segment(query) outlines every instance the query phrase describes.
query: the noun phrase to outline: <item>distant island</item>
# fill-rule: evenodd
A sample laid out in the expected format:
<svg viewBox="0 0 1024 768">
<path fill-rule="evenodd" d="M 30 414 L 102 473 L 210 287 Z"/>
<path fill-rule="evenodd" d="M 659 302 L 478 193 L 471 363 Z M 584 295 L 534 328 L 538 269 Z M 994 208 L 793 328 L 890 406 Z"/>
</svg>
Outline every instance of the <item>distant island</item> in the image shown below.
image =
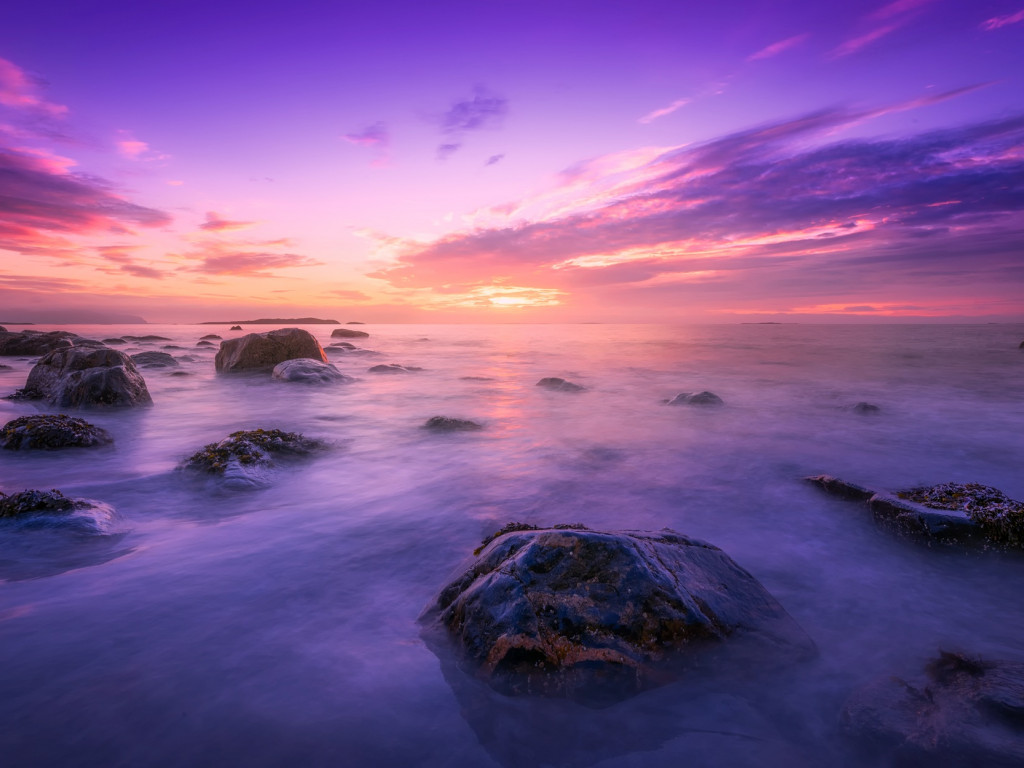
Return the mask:
<svg viewBox="0 0 1024 768">
<path fill-rule="evenodd" d="M 202 325 L 230 325 L 279 324 L 334 324 L 341 325 L 339 321 L 331 319 L 323 319 L 308 317 L 304 318 L 266 318 L 250 320 L 216 321 L 207 321 L 198 323 Z"/>
</svg>

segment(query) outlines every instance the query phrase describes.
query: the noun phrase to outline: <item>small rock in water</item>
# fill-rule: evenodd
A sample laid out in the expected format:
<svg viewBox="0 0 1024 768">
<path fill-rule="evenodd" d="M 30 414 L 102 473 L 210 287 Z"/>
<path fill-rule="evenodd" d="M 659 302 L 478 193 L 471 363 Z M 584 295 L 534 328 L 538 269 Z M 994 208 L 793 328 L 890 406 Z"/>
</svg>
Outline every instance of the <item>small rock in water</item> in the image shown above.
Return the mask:
<svg viewBox="0 0 1024 768">
<path fill-rule="evenodd" d="M 109 345 L 121 345 L 127 342 L 122 338 L 108 338 L 102 340 L 104 344 Z"/>
<path fill-rule="evenodd" d="M 216 334 L 208 334 L 201 337 L 200 340 L 209 340 L 207 341 L 216 340 L 222 340 L 222 337 Z"/>
<path fill-rule="evenodd" d="M 243 328 L 239 325 L 233 325 L 235 326 L 231 326 L 229 330 L 233 331 L 238 330 L 243 330 Z"/>
<path fill-rule="evenodd" d="M 201 340 L 196 343 L 195 347 L 201 347 L 214 348 L 218 345 L 216 345 L 210 341 Z"/>
<path fill-rule="evenodd" d="M 112 508 L 105 504 L 87 499 L 72 499 L 55 489 L 49 491 L 29 490 L 8 494 L 0 492 L 0 520 L 18 525 L 21 529 L 38 529 L 59 528 L 77 533 L 100 534 L 109 532 L 115 516 Z"/>
<path fill-rule="evenodd" d="M 290 382 L 298 382 L 310 384 L 345 383 L 356 381 L 353 377 L 341 373 L 334 365 L 307 358 L 299 358 L 284 361 L 275 366 L 272 373 L 274 379 Z"/>
<path fill-rule="evenodd" d="M 332 331 L 331 338 L 367 338 L 371 335 L 364 331 L 360 331 L 352 329 L 342 328 L 337 328 Z"/>
<path fill-rule="evenodd" d="M 54 415 L 45 414 L 19 417 L 5 424 L 0 430 L 0 447 L 11 450 L 54 450 L 72 447 L 91 447 L 112 443 L 113 439 L 107 431 L 91 424 L 80 418 L 70 417 L 64 414 Z"/>
<path fill-rule="evenodd" d="M 322 441 L 305 437 L 298 433 L 291 433 L 276 429 L 254 429 L 234 432 L 220 442 L 208 444 L 187 459 L 181 467 L 221 476 L 241 483 L 251 485 L 259 483 L 258 470 L 273 464 L 274 457 L 301 456 L 309 455 L 326 447 Z"/>
<path fill-rule="evenodd" d="M 877 405 L 862 401 L 855 404 L 852 408 L 853 412 L 860 414 L 872 414 L 880 412 L 881 408 Z"/>
<path fill-rule="evenodd" d="M 668 401 L 667 405 L 724 405 L 723 401 L 720 397 L 709 391 L 701 391 L 703 392 L 693 393 L 686 392 L 680 393 Z"/>
<path fill-rule="evenodd" d="M 422 371 L 422 368 L 414 366 L 404 366 L 397 364 L 381 364 L 369 368 L 368 372 L 374 373 L 399 374 Z"/>
<path fill-rule="evenodd" d="M 474 562 L 442 590 L 420 618 L 423 623 L 453 640 L 466 664 L 491 686 L 503 693 L 569 697 L 587 703 L 608 704 L 684 676 L 699 653 L 727 647 L 738 655 L 720 665 L 724 674 L 738 661 L 752 663 L 758 668 L 805 659 L 814 654 L 814 643 L 766 590 L 716 546 L 667 530 L 599 532 L 575 524 L 540 529 L 524 524 L 510 524 L 488 539 Z"/>
<path fill-rule="evenodd" d="M 893 758 L 878 765 L 921 766 L 940 766 L 944 768 L 1005 767 L 1024 765 L 1024 664 L 1012 661 L 985 660 L 960 653 L 941 652 L 922 671 L 907 679 L 886 676 L 854 692 L 843 708 L 840 720 L 843 731 L 879 757 Z"/>
<path fill-rule="evenodd" d="M 0 364 L 0 371 L 5 370 L 13 370 L 13 367 L 9 365 L 4 364 Z"/>
<path fill-rule="evenodd" d="M 471 431 L 483 429 L 483 425 L 470 420 L 466 420 L 442 416 L 433 416 L 423 426 L 427 429 L 440 432 L 461 431 Z"/>
<path fill-rule="evenodd" d="M 172 356 L 166 352 L 148 351 L 131 355 L 132 360 L 137 366 L 147 368 L 176 368 L 180 367 L 179 362 Z"/>
<path fill-rule="evenodd" d="M 329 348 L 337 348 L 353 350 L 353 349 L 357 349 L 356 345 L 348 342 L 334 342 L 329 345 Z"/>
<path fill-rule="evenodd" d="M 965 513 L 970 520 L 977 525 L 990 544 L 1001 545 L 1014 548 L 1024 548 L 1024 502 L 1011 499 L 998 489 L 976 483 L 946 483 L 933 486 L 910 489 L 897 494 L 899 498 L 911 501 L 933 509 L 959 511 Z"/>
<path fill-rule="evenodd" d="M 124 335 L 122 338 L 128 341 L 139 342 L 169 341 L 173 339 L 157 335 L 146 335 L 142 336 Z"/>
<path fill-rule="evenodd" d="M 568 381 L 558 377 L 546 377 L 538 381 L 536 385 L 553 391 L 572 392 L 580 392 L 585 390 L 585 387 Z"/>
</svg>

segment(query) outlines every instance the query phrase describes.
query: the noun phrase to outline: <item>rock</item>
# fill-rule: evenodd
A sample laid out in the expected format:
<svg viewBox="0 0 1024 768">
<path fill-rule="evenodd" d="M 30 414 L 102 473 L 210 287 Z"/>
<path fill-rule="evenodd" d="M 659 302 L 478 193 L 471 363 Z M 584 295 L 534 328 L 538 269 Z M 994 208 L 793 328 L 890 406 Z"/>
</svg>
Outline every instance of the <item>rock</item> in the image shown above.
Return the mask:
<svg viewBox="0 0 1024 768">
<path fill-rule="evenodd" d="M 0 493 L 0 520 L 6 524 L 14 524 L 23 529 L 62 528 L 81 533 L 101 534 L 108 532 L 114 520 L 114 512 L 108 505 L 85 499 L 72 499 L 57 491 L 27 490 L 10 494 Z"/>
<path fill-rule="evenodd" d="M 774 598 L 749 574 L 716 547 L 666 529 L 660 532 L 597 532 L 578 525 L 539 529 L 512 523 L 484 542 L 476 560 L 442 590 L 420 618 L 424 624 L 446 633 L 455 642 L 464 666 L 503 694 L 527 693 L 609 702 L 676 679 L 726 646 L 740 659 L 762 666 L 806 658 L 814 653 L 814 644 Z"/>
<path fill-rule="evenodd" d="M 847 499 L 866 501 L 876 523 L 892 532 L 930 544 L 980 545 L 986 548 L 1024 549 L 1024 503 L 1010 499 L 997 489 L 974 483 L 950 483 L 910 489 L 894 493 L 862 487 L 827 475 L 804 478 L 832 494 Z"/>
<path fill-rule="evenodd" d="M 236 330 L 243 330 L 243 328 L 239 325 L 233 325 L 235 326 L 231 326 L 229 330 L 235 331 Z"/>
<path fill-rule="evenodd" d="M 366 338 L 370 336 L 370 334 L 366 332 L 352 329 L 342 328 L 337 328 L 332 331 L 331 338 Z"/>
<path fill-rule="evenodd" d="M 208 334 L 201 337 L 200 340 L 222 340 L 221 336 L 214 334 Z"/>
<path fill-rule="evenodd" d="M 189 354 L 185 354 L 180 356 L 176 358 L 179 362 L 194 362 L 198 359 Z"/>
<path fill-rule="evenodd" d="M 300 434 L 276 430 L 257 429 L 246 431 L 236 431 L 218 443 L 210 443 L 184 461 L 182 468 L 222 476 L 230 482 L 240 485 L 259 485 L 265 481 L 260 471 L 273 465 L 275 457 L 304 456 L 325 448 L 325 444 L 318 440 L 307 438 Z"/>
<path fill-rule="evenodd" d="M 557 377 L 546 377 L 538 381 L 536 385 L 548 389 L 555 391 L 572 392 L 577 392 L 584 391 L 585 387 L 565 380 Z"/>
<path fill-rule="evenodd" d="M 216 356 L 215 365 L 217 371 L 226 372 L 271 370 L 279 363 L 289 359 L 310 358 L 324 363 L 328 362 L 323 350 L 318 341 L 307 331 L 297 328 L 284 328 L 262 333 L 251 333 L 242 337 L 223 341 Z"/>
<path fill-rule="evenodd" d="M 348 342 L 334 342 L 329 345 L 329 348 L 339 348 L 351 350 L 357 349 L 356 345 Z"/>
<path fill-rule="evenodd" d="M 459 380 L 470 381 L 492 381 L 496 380 L 492 377 L 484 376 L 462 376 Z"/>
<path fill-rule="evenodd" d="M 366 323 L 359 321 L 358 321 L 349 321 L 345 324 L 350 325 L 362 325 Z"/>
<path fill-rule="evenodd" d="M 162 345 L 160 349 L 169 350 L 182 350 L 187 348 L 179 345 L 169 344 L 167 345 Z"/>
<path fill-rule="evenodd" d="M 1019 346 L 1019 349 L 1024 349 L 1024 341 L 1022 341 Z"/>
<path fill-rule="evenodd" d="M 864 748 L 887 758 L 886 765 L 962 768 L 981 766 L 992 768 L 1024 765 L 1024 663 L 977 659 L 958 653 L 940 652 L 939 657 L 926 665 L 923 672 L 909 679 L 886 676 L 854 692 L 842 710 L 840 721 L 845 734 L 859 741 Z"/>
<path fill-rule="evenodd" d="M 857 403 L 852 407 L 852 411 L 859 414 L 872 414 L 880 412 L 881 408 L 876 405 L 862 401 Z"/>
<path fill-rule="evenodd" d="M 413 366 L 404 366 L 397 364 L 381 364 L 369 368 L 368 372 L 374 373 L 399 374 L 422 371 L 424 368 Z"/>
<path fill-rule="evenodd" d="M 139 336 L 125 335 L 121 337 L 127 341 L 138 342 L 172 341 L 172 339 L 157 335 L 149 335 Z"/>
<path fill-rule="evenodd" d="M 482 425 L 473 421 L 441 416 L 433 416 L 423 426 L 427 429 L 440 432 L 463 431 L 471 431 L 483 429 Z"/>
<path fill-rule="evenodd" d="M 65 415 L 47 415 L 22 416 L 11 421 L 0 428 L 0 447 L 11 450 L 31 450 L 35 449 L 50 450 L 72 447 L 91 447 L 112 443 L 113 439 L 107 431 L 91 424 L 80 418 L 76 418 Z"/>
<path fill-rule="evenodd" d="M 122 338 L 109 338 L 102 340 L 104 344 L 109 345 L 121 345 L 127 342 Z"/>
<path fill-rule="evenodd" d="M 13 367 L 9 365 L 4 364 L 0 364 L 0 371 L 7 370 L 13 370 Z"/>
<path fill-rule="evenodd" d="M 180 367 L 180 363 L 172 356 L 168 353 L 155 351 L 148 351 L 131 355 L 132 360 L 136 363 L 137 366 L 148 368 L 176 368 Z"/>
<path fill-rule="evenodd" d="M 8 332 L 5 326 L 0 326 L 0 333 L 4 333 Z"/>
<path fill-rule="evenodd" d="M 342 373 L 332 364 L 326 363 L 311 359 L 301 358 L 283 361 L 273 368 L 272 377 L 279 380 L 291 382 L 299 382 L 313 384 L 351 382 L 356 379 Z"/>
<path fill-rule="evenodd" d="M 25 387 L 21 392 L 24 397 L 44 399 L 47 403 L 61 408 L 101 406 L 127 407 L 153 404 L 144 379 L 129 356 L 122 352 L 104 347 L 99 349 L 68 348 L 55 350 L 39 360 L 30 372 Z"/>
<path fill-rule="evenodd" d="M 28 330 L 20 332 L 0 332 L 0 355 L 9 356 L 17 356 L 26 355 L 31 356 L 44 355 L 54 350 L 72 347 L 78 338 L 77 334 L 65 331 L 59 331 L 43 332 Z"/>
<path fill-rule="evenodd" d="M 713 393 L 707 391 L 703 391 L 698 393 L 692 393 L 686 392 L 680 393 L 667 402 L 668 405 L 724 405 L 722 399 Z"/>
<path fill-rule="evenodd" d="M 213 342 L 209 341 L 201 341 L 196 342 L 196 347 L 209 348 L 213 348 L 218 347 Z"/>
</svg>

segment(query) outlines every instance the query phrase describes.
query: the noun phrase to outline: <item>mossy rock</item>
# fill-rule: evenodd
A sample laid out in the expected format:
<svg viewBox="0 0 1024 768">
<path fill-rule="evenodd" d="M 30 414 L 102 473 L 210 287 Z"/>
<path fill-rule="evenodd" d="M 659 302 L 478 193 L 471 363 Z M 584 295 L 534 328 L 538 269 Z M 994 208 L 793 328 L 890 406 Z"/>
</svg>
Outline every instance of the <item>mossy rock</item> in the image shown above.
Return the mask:
<svg viewBox="0 0 1024 768">
<path fill-rule="evenodd" d="M 69 514 L 76 509 L 76 502 L 55 489 L 49 491 L 33 490 L 27 490 L 10 494 L 0 493 L 0 518 L 16 518 L 33 514 Z"/>
<path fill-rule="evenodd" d="M 427 422 L 423 425 L 425 429 L 438 432 L 469 431 L 474 431 L 483 429 L 483 425 L 473 421 L 443 416 L 434 416 L 427 420 Z"/>
<path fill-rule="evenodd" d="M 82 419 L 61 414 L 26 415 L 15 419 L 0 427 L 0 447 L 10 450 L 55 450 L 72 447 L 92 447 L 112 443 L 113 439 L 107 431 Z"/>
<path fill-rule="evenodd" d="M 946 483 L 933 486 L 915 488 L 897 493 L 899 498 L 911 501 L 935 509 L 963 511 L 971 521 L 978 525 L 986 539 L 992 544 L 1014 548 L 1024 548 L 1024 502 L 1013 500 L 996 488 L 976 483 Z"/>
<path fill-rule="evenodd" d="M 272 464 L 272 455 L 289 455 L 296 456 L 307 455 L 326 447 L 322 441 L 304 437 L 303 435 L 275 429 L 257 429 L 236 431 L 220 442 L 208 444 L 184 461 L 184 467 L 222 476 L 232 463 L 247 467 Z"/>
</svg>

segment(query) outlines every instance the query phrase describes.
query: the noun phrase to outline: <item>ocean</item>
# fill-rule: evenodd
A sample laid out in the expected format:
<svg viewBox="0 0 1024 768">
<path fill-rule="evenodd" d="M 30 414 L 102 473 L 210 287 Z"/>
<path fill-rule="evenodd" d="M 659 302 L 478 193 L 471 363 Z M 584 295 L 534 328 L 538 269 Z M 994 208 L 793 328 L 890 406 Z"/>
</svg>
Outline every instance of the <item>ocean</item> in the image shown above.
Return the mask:
<svg viewBox="0 0 1024 768">
<path fill-rule="evenodd" d="M 91 450 L 0 453 L 0 490 L 53 489 L 110 504 L 118 514 L 113 534 L 96 539 L 0 528 L 0 753 L 3 766 L 645 766 L 874 766 L 841 733 L 838 714 L 852 690 L 882 676 L 914 674 L 941 649 L 1024 662 L 1024 557 L 928 548 L 878 530 L 864 506 L 826 496 L 801 478 L 826 473 L 871 487 L 897 489 L 949 481 L 985 483 L 1024 500 L 1024 325 L 364 325 L 361 350 L 328 354 L 353 383 L 319 387 L 214 372 L 214 348 L 194 348 L 201 335 L 238 336 L 225 325 L 65 326 L 88 338 L 157 334 L 171 340 L 118 346 L 129 353 L 173 345 L 185 375 L 143 370 L 154 404 L 148 408 L 78 413 L 113 434 L 114 445 Z M 561 700 L 504 697 L 441 659 L 424 643 L 417 617 L 483 538 L 511 520 L 534 524 L 581 523 L 598 530 L 669 528 L 716 544 L 761 582 L 818 644 L 817 658 L 780 670 L 672 683 L 600 710 Z M 329 442 L 330 451 L 271 471 L 263 488 L 238 489 L 178 469 L 188 455 L 238 429 L 286 429 Z M 0 357 L 0 395 L 22 386 L 33 361 Z M 436 434 L 421 428 L 435 414 L 483 423 L 479 432 Z M 706 390 L 723 398 L 722 407 L 665 406 L 677 392 Z M 34 403 L 0 400 L 0 423 L 41 410 Z M 547 391 L 535 383 L 552 375 L 586 386 L 580 393 Z M 381 362 L 423 367 L 405 376 L 368 373 Z M 305 325 L 326 347 L 335 325 Z M 878 405 L 876 413 L 855 412 L 858 401 Z"/>
</svg>

